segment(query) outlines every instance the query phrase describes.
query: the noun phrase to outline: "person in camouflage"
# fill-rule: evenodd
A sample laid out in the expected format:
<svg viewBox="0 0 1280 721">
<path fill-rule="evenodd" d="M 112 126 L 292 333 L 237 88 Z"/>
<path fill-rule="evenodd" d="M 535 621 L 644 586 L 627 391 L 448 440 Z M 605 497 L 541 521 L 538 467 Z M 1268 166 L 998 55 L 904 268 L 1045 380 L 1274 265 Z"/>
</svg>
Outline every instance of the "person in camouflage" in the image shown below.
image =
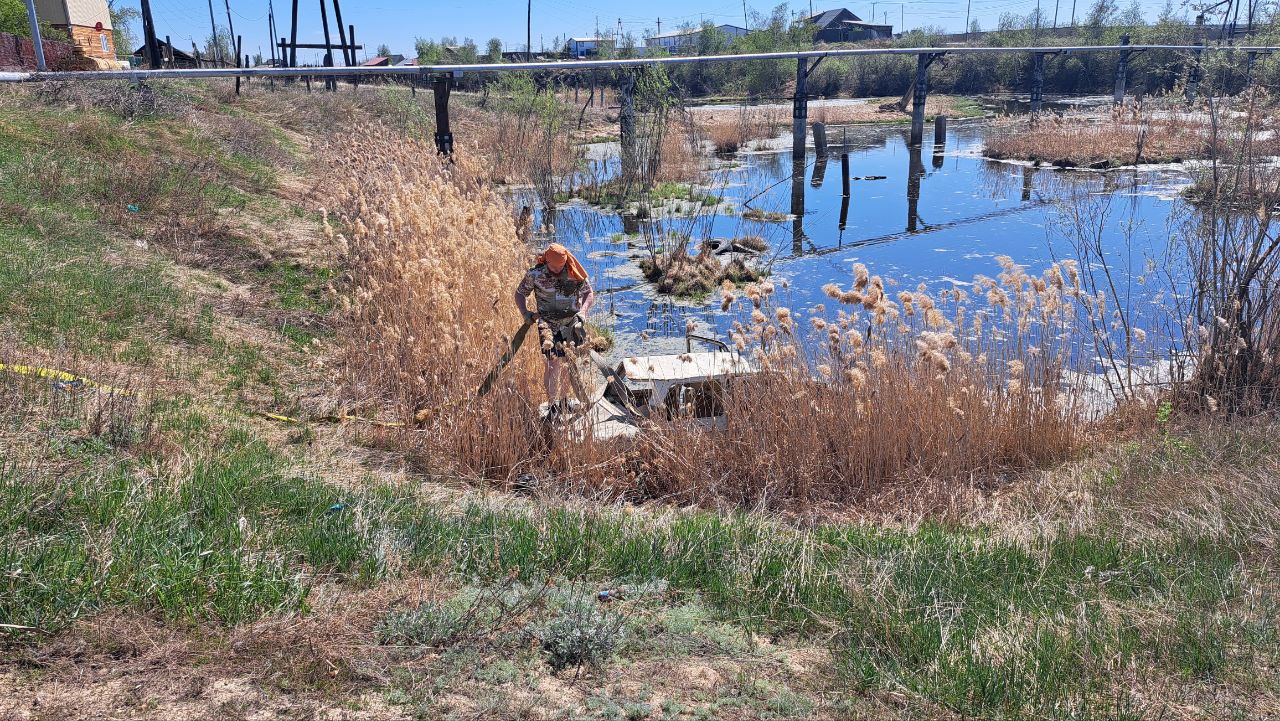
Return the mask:
<svg viewBox="0 0 1280 721">
<path fill-rule="evenodd" d="M 584 318 L 594 301 L 594 294 L 587 273 L 579 261 L 564 246 L 552 242 L 537 259 L 535 266 L 526 272 L 514 294 L 515 304 L 527 321 L 535 321 L 538 325 L 546 365 L 544 376 L 545 387 L 552 414 L 566 410 L 567 400 L 562 396 L 569 361 L 565 357 L 567 348 L 581 346 L 587 340 Z M 532 293 L 536 300 L 536 311 L 529 310 L 526 299 Z"/>
</svg>

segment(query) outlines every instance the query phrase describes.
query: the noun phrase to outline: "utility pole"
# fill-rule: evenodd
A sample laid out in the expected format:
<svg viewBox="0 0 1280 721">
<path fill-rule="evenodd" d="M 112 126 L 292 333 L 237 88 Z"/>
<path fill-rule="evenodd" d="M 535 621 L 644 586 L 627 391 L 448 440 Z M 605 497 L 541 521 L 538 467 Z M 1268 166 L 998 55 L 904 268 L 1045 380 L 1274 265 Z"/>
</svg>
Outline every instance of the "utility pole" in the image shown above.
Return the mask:
<svg viewBox="0 0 1280 721">
<path fill-rule="evenodd" d="M 214 47 L 214 58 L 215 64 L 220 64 L 222 60 L 220 44 L 218 40 L 212 0 L 208 0 L 208 5 L 211 24 L 211 41 Z"/>
<path fill-rule="evenodd" d="M 234 46 L 236 45 L 236 38 L 232 21 L 229 0 L 224 0 L 228 22 L 228 36 L 233 47 L 233 51 L 236 51 L 238 57 L 238 52 Z M 239 63 L 239 59 L 237 56 L 237 66 Z"/>
<path fill-rule="evenodd" d="M 900 3 L 900 32 L 905 32 L 905 3 Z"/>
<path fill-rule="evenodd" d="M 657 19 L 657 34 L 661 36 L 661 19 L 659 16 Z"/>
<path fill-rule="evenodd" d="M 1053 22 L 1053 28 L 1056 29 L 1058 25 L 1058 15 L 1060 0 L 1055 0 L 1055 8 Z"/>
<path fill-rule="evenodd" d="M 269 47 L 271 54 L 272 65 L 276 67 L 276 50 L 275 46 L 276 36 L 276 30 L 274 21 L 273 0 L 269 0 L 268 24 L 269 26 Z"/>
<path fill-rule="evenodd" d="M 144 57 L 151 69 L 157 69 L 161 67 L 161 61 L 158 50 L 153 20 L 149 0 L 140 0 L 144 34 Z"/>
<path fill-rule="evenodd" d="M 1074 27 L 1076 23 L 1075 21 L 1076 13 L 1076 0 L 1072 0 L 1071 22 L 1071 26 Z"/>
<path fill-rule="evenodd" d="M 972 0 L 967 0 L 966 7 L 965 25 L 963 30 L 967 34 L 970 30 L 970 16 L 971 4 Z M 872 17 L 873 22 L 875 17 Z"/>
<path fill-rule="evenodd" d="M 527 16 L 526 39 L 526 62 L 532 62 L 531 39 L 531 19 L 532 15 L 531 10 L 531 0 L 527 0 Z"/>
<path fill-rule="evenodd" d="M 297 49 L 298 11 L 299 0 L 292 0 L 291 20 L 290 51 L 288 63 L 289 67 L 296 67 L 297 63 L 296 53 Z"/>
<path fill-rule="evenodd" d="M 355 53 L 353 48 L 348 51 L 346 33 L 342 19 L 339 0 L 333 0 L 335 19 L 339 36 L 339 40 L 342 46 L 342 54 L 345 65 L 355 65 Z"/>
<path fill-rule="evenodd" d="M 37 70 L 42 72 L 47 70 L 46 60 L 44 55 L 37 14 L 35 9 L 34 0 L 26 0 L 26 5 L 28 14 L 28 18 L 33 44 L 33 49 L 37 63 Z"/>
<path fill-rule="evenodd" d="M 747 7 L 746 0 L 743 0 L 744 24 L 744 29 L 749 30 L 749 24 Z"/>
</svg>

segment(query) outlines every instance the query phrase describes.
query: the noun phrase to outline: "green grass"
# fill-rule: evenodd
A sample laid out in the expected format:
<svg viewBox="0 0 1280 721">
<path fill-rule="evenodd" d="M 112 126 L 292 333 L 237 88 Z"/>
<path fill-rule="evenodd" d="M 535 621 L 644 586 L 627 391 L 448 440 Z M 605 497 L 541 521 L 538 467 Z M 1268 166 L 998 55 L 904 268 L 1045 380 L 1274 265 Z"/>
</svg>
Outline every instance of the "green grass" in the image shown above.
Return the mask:
<svg viewBox="0 0 1280 721">
<path fill-rule="evenodd" d="M 288 310 L 300 310 L 318 313 L 328 313 L 333 307 L 333 300 L 325 291 L 325 284 L 335 276 L 331 269 L 311 269 L 295 264 L 276 262 L 260 274 L 276 294 L 278 307 Z"/>
<path fill-rule="evenodd" d="M 92 459 L 83 473 L 56 481 L 8 464 L 0 478 L 0 563 L 10 571 L 0 581 L 0 618 L 53 630 L 77 617 L 114 604 L 161 611 L 170 616 L 235 624 L 280 610 L 305 611 L 308 590 L 318 577 L 359 584 L 384 576 L 389 553 L 412 569 L 449 568 L 454 577 L 481 584 L 514 581 L 535 585 L 549 576 L 605 584 L 661 578 L 684 603 L 647 629 L 651 641 L 677 651 L 698 642 L 733 654 L 747 643 L 736 629 L 826 636 L 837 627 L 833 643 L 844 683 L 851 689 L 903 688 L 964 715 L 1123 717 L 1127 710 L 1114 704 L 1115 669 L 1157 669 L 1185 683 L 1221 681 L 1246 672 L 1280 641 L 1267 619 L 1279 609 L 1274 595 L 1253 593 L 1238 548 L 1188 536 L 1165 543 L 1126 544 L 1093 534 L 1069 534 L 1023 546 L 978 532 L 926 525 L 913 532 L 834 526 L 803 533 L 747 516 L 687 512 L 658 525 L 637 514 L 547 506 L 518 510 L 476 502 L 450 508 L 424 504 L 410 489 L 376 485 L 356 493 L 292 472 L 290 459 L 243 432 L 232 431 L 181 477 L 153 477 L 137 461 L 114 460 L 99 446 L 68 446 Z M 167 426 L 201 438 L 204 420 L 173 408 Z"/>
</svg>

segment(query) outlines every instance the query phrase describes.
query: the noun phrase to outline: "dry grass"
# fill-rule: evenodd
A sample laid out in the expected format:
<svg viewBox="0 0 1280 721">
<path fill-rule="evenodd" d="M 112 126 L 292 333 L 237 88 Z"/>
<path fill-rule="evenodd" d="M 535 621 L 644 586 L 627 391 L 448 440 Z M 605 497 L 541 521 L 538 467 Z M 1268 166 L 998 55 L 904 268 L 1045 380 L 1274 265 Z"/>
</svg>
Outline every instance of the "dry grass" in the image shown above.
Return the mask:
<svg viewBox="0 0 1280 721">
<path fill-rule="evenodd" d="M 695 114 L 700 132 L 711 144 L 715 152 L 723 155 L 732 154 L 747 148 L 754 141 L 771 139 L 777 135 L 786 122 L 787 114 L 779 107 L 749 108 L 745 107 L 734 109 L 698 110 Z"/>
<path fill-rule="evenodd" d="M 333 207 L 345 230 L 335 236 L 346 246 L 351 275 L 349 292 L 344 297 L 342 377 L 350 399 L 393 410 L 402 419 L 411 422 L 416 410 L 451 409 L 442 419 L 443 427 L 407 438 L 431 457 L 452 458 L 483 476 L 491 464 L 510 466 L 520 462 L 520 447 L 504 447 L 499 458 L 480 448 L 494 438 L 510 438 L 532 412 L 523 392 L 535 375 L 535 359 L 526 353 L 505 374 L 513 381 L 476 403 L 473 395 L 498 356 L 502 342 L 522 321 L 509 296 L 532 259 L 519 241 L 510 211 L 489 187 L 475 161 L 461 151 L 452 165 L 440 159 L 427 143 L 400 138 L 384 129 L 372 128 L 343 138 L 341 146 L 349 180 L 336 194 Z"/>
<path fill-rule="evenodd" d="M 858 265 L 852 288 L 826 287 L 837 307 L 833 317 L 821 307 L 807 319 L 781 304 L 769 283 L 748 287 L 741 296 L 751 310 L 751 320 L 736 325 L 737 348 L 752 353 L 763 372 L 733 385 L 723 399 L 728 426 L 724 433 L 708 433 L 676 424 L 648 437 L 640 478 L 648 495 L 693 499 L 715 497 L 743 506 L 783 507 L 855 503 L 899 483 L 941 479 L 966 483 L 1004 469 L 1048 464 L 1071 453 L 1082 440 L 1085 424 L 1060 377 L 1066 350 L 1055 337 L 1068 325 L 1078 287 L 1070 280 L 1075 270 L 1056 266 L 1043 277 L 1033 278 L 1007 259 L 999 280 L 978 279 L 985 299 L 956 288 L 937 301 L 921 291 L 899 293 L 894 303 L 885 282 Z M 725 287 L 725 305 L 739 302 L 736 289 Z"/>
<path fill-rule="evenodd" d="M 1017 121 L 992 134 L 986 141 L 986 151 L 989 156 L 1002 159 L 1018 159 L 1046 163 L 1062 167 L 1086 167 L 1101 168 L 1146 163 L 1165 163 L 1207 157 L 1211 151 L 1209 129 L 1206 122 L 1184 115 L 1156 117 L 1135 104 L 1105 118 L 1056 116 L 1028 121 Z"/>
</svg>

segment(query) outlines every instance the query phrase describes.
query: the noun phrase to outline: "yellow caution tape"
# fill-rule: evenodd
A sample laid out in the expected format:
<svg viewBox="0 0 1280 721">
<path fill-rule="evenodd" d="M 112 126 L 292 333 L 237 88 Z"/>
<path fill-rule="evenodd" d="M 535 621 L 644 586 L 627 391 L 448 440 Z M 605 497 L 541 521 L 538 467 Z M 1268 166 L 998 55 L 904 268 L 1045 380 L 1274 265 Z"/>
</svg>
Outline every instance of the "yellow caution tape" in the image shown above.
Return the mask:
<svg viewBox="0 0 1280 721">
<path fill-rule="evenodd" d="M 103 384 L 81 376 L 55 369 L 17 364 L 0 363 L 0 371 L 53 379 L 59 388 L 75 390 L 81 388 L 91 388 L 105 393 L 132 396 L 138 395 L 135 392 Z M 351 421 L 359 422 L 381 427 L 395 428 L 404 427 L 404 422 L 392 422 L 366 418 L 358 416 L 334 415 L 305 419 L 267 412 L 260 412 L 261 416 L 275 421 L 298 424 L 322 422 L 329 423 L 345 423 Z"/>
<path fill-rule="evenodd" d="M 49 378 L 72 389 L 83 387 L 93 388 L 106 393 L 124 395 L 136 395 L 133 391 L 117 388 L 96 382 L 92 380 L 63 371 L 42 367 L 0 363 L 0 370 L 18 374 Z"/>
</svg>

